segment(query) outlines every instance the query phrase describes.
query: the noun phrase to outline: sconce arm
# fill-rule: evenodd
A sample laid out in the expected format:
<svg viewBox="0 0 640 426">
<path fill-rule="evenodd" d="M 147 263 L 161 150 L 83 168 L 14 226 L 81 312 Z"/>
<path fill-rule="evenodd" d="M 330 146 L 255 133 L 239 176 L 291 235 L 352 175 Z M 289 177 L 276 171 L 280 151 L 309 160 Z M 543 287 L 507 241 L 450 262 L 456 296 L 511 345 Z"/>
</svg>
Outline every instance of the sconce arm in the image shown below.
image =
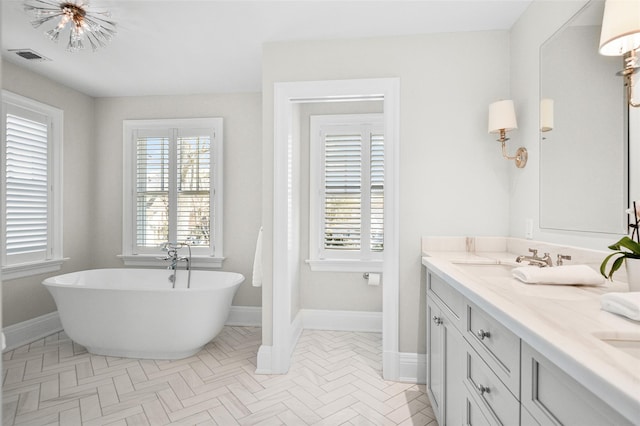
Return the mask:
<svg viewBox="0 0 640 426">
<path fill-rule="evenodd" d="M 498 142 L 501 142 L 502 150 L 502 154 L 505 159 L 510 160 L 514 160 L 516 167 L 520 168 L 524 168 L 527 162 L 528 158 L 528 154 L 527 150 L 523 147 L 519 147 L 516 152 L 516 156 L 508 156 L 506 149 L 506 142 L 509 138 L 505 138 L 501 132 L 501 136 Z"/>
</svg>

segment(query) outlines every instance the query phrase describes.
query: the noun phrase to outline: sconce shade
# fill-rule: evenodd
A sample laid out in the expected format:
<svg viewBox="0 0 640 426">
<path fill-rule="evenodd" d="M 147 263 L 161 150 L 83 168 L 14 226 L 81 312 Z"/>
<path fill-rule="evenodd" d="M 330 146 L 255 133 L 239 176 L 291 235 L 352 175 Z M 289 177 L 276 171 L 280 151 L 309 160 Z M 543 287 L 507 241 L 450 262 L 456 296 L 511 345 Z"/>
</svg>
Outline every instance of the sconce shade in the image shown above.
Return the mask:
<svg viewBox="0 0 640 426">
<path fill-rule="evenodd" d="M 542 98 L 540 104 L 540 131 L 545 132 L 553 130 L 554 124 L 554 100 L 549 98 Z"/>
<path fill-rule="evenodd" d="M 606 0 L 603 18 L 601 33 L 599 53 L 606 56 L 619 56 L 636 49 L 640 48 L 640 0 Z"/>
<path fill-rule="evenodd" d="M 498 133 L 502 130 L 506 131 L 510 131 L 518 128 L 515 113 L 514 104 L 512 100 L 500 100 L 489 105 L 489 110 L 488 133 Z"/>
</svg>

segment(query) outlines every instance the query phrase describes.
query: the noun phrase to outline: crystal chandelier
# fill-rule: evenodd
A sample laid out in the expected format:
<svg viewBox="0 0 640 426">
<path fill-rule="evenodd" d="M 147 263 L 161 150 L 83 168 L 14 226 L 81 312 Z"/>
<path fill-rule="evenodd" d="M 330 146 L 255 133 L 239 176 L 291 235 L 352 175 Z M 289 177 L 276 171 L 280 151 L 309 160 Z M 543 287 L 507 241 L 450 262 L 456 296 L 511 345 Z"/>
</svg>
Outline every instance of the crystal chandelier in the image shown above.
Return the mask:
<svg viewBox="0 0 640 426">
<path fill-rule="evenodd" d="M 43 24 L 57 22 L 55 27 L 45 32 L 46 37 L 57 43 L 61 33 L 69 26 L 69 40 L 67 46 L 67 51 L 74 52 L 85 48 L 84 39 L 88 40 L 94 52 L 100 47 L 105 47 L 116 33 L 116 24 L 105 18 L 110 18 L 110 12 L 92 10 L 88 9 L 88 1 L 79 0 L 77 3 L 73 1 L 45 0 L 24 0 L 25 11 L 33 15 L 35 19 L 31 22 L 34 28 L 38 28 Z"/>
</svg>

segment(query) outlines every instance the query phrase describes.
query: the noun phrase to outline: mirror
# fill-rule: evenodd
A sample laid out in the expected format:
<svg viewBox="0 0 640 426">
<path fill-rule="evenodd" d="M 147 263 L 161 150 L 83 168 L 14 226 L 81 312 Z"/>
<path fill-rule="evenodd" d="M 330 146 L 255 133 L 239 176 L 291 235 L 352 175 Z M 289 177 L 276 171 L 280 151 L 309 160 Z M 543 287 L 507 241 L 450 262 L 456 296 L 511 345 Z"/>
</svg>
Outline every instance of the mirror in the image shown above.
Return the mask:
<svg viewBox="0 0 640 426">
<path fill-rule="evenodd" d="M 627 217 L 624 212 L 628 203 L 628 142 L 627 109 L 624 101 L 623 80 L 615 74 L 622 68 L 622 58 L 601 56 L 598 49 L 604 2 L 592 0 L 541 46 L 540 55 L 541 126 L 540 141 L 540 227 L 547 229 L 619 234 L 626 233 Z M 552 99 L 552 108 L 544 107 L 550 103 L 547 99 Z M 545 124 L 553 129 L 544 129 Z"/>
</svg>

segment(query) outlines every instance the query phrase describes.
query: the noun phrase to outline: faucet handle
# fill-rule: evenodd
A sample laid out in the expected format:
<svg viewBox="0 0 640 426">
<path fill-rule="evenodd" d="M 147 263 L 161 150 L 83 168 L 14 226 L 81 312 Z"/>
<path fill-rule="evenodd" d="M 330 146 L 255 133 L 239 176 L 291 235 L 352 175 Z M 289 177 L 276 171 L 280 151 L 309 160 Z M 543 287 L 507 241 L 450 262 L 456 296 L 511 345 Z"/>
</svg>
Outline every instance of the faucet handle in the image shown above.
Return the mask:
<svg viewBox="0 0 640 426">
<path fill-rule="evenodd" d="M 538 250 L 537 249 L 529 248 L 528 251 L 533 254 L 533 257 L 536 257 L 538 252 Z"/>
<path fill-rule="evenodd" d="M 566 255 L 558 254 L 557 257 L 557 265 L 559 266 L 563 265 L 563 260 L 571 260 L 571 256 L 570 255 Z"/>
</svg>

